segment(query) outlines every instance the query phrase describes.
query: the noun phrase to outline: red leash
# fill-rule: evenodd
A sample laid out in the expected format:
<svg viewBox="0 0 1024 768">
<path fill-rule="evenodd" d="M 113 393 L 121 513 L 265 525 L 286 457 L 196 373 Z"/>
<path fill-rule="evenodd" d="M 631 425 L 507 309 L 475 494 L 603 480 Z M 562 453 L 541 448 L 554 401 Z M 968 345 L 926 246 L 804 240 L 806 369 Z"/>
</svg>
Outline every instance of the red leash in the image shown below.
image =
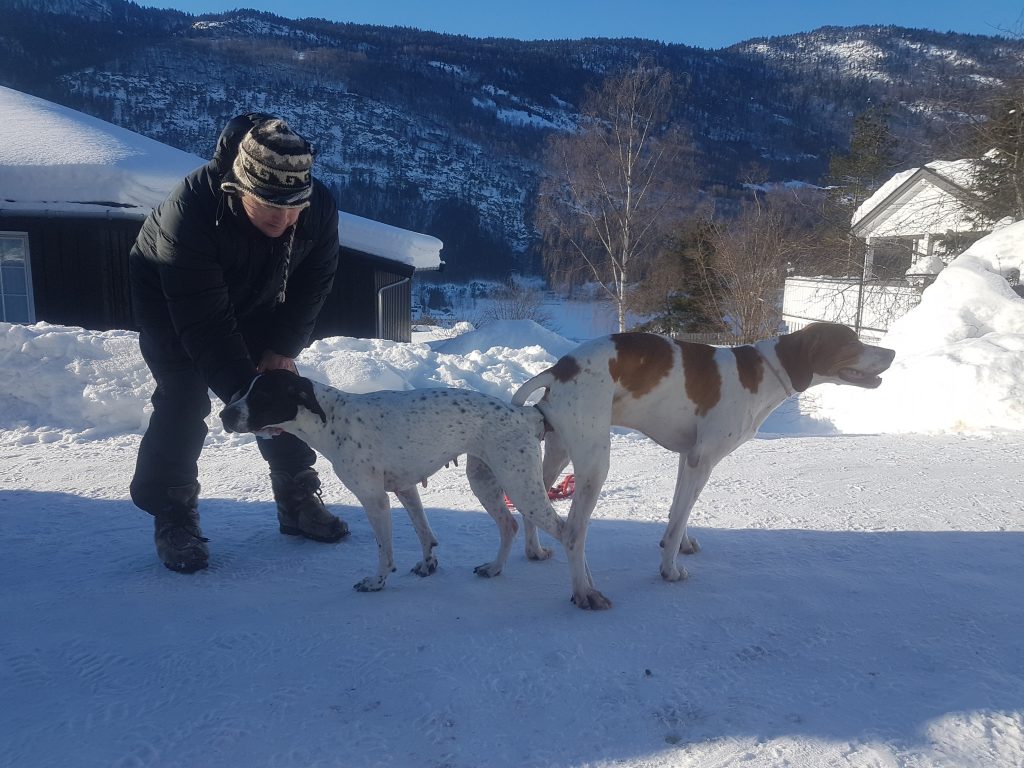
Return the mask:
<svg viewBox="0 0 1024 768">
<path fill-rule="evenodd" d="M 574 474 L 568 474 L 562 480 L 547 491 L 548 497 L 551 501 L 570 498 L 573 494 L 575 489 L 575 481 Z M 506 494 L 504 498 L 506 505 L 511 511 L 516 509 Z"/>
<path fill-rule="evenodd" d="M 562 482 L 549 489 L 547 493 L 550 500 L 554 500 L 570 498 L 573 494 L 575 489 L 575 483 L 574 474 L 567 474 L 562 481 Z"/>
</svg>

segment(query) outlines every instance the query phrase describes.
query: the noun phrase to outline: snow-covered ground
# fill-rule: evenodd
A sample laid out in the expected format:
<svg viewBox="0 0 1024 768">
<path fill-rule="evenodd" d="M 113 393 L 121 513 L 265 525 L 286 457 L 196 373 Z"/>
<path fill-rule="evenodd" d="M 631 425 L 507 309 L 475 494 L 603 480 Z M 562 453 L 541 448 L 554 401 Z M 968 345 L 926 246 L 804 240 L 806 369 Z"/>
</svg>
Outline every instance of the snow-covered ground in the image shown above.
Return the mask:
<svg viewBox="0 0 1024 768">
<path fill-rule="evenodd" d="M 565 553 L 541 563 L 527 562 L 518 545 L 503 575 L 486 581 L 471 572 L 497 548 L 497 532 L 471 496 L 461 468 L 440 470 L 421 493 L 439 543 L 440 571 L 425 580 L 407 572 L 420 557 L 415 535 L 401 510 L 394 512 L 397 572 L 379 594 L 356 593 L 351 587 L 377 563 L 372 533 L 354 498 L 320 462 L 327 501 L 353 528 L 349 539 L 329 546 L 278 535 L 268 477 L 249 436 L 227 435 L 214 418 L 201 465 L 203 527 L 212 548 L 210 570 L 187 576 L 168 572 L 153 555 L 150 517 L 132 507 L 127 491 L 152 385 L 132 333 L 0 324 L 0 764 L 16 766 L 295 766 L 464 768 L 614 766 L 631 768 L 823 766 L 999 768 L 1024 765 L 1024 512 L 1022 385 L 1024 306 L 998 275 L 1024 252 L 1020 224 L 982 241 L 946 271 L 890 336 L 898 357 L 879 390 L 846 395 L 850 388 L 822 387 L 783 405 L 754 439 L 723 460 L 698 502 L 691 522 L 704 550 L 686 560 L 690 580 L 669 585 L 658 577 L 659 543 L 675 479 L 675 457 L 633 432 L 614 434 L 612 468 L 588 537 L 589 560 L 599 587 L 616 603 L 610 612 L 586 613 L 571 606 Z M 498 322 L 443 339 L 420 333 L 412 344 L 338 338 L 317 342 L 300 357 L 300 372 L 351 391 L 438 386 L 470 387 L 503 397 L 574 344 L 529 322 Z"/>
<path fill-rule="evenodd" d="M 694 530 L 705 549 L 687 561 L 690 580 L 668 585 L 658 577 L 658 545 L 673 487 L 673 457 L 642 438 L 616 436 L 611 473 L 588 539 L 591 568 L 615 607 L 606 613 L 584 613 L 571 605 L 564 553 L 544 563 L 527 562 L 518 545 L 503 575 L 489 581 L 472 575 L 472 567 L 491 558 L 498 542 L 494 525 L 474 503 L 460 469 L 441 470 L 422 493 L 439 544 L 440 571 L 424 580 L 408 572 L 420 555 L 410 524 L 395 512 L 396 573 L 381 594 L 356 593 L 351 586 L 376 567 L 373 535 L 355 501 L 322 465 L 328 502 L 352 525 L 352 537 L 333 546 L 278 535 L 268 481 L 251 445 L 215 443 L 202 459 L 204 533 L 211 539 L 211 568 L 189 577 L 168 572 L 153 555 L 149 520 L 125 496 L 138 436 L 3 448 L 1 565 L 3 632 L 0 641 L 0 763 L 13 766 L 423 767 L 716 766 L 1019 766 L 1024 758 L 1024 558 L 1022 434 L 997 439 L 908 436 L 762 439 L 747 443 L 720 465 L 695 509 Z"/>
</svg>

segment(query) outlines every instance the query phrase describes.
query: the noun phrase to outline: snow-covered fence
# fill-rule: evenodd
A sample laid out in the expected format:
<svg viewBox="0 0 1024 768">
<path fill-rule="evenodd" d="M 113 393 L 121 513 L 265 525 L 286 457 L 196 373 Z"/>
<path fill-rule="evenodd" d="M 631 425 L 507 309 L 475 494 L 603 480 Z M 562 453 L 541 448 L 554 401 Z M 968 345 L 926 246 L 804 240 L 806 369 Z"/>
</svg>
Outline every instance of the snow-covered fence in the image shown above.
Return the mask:
<svg viewBox="0 0 1024 768">
<path fill-rule="evenodd" d="M 894 321 L 916 306 L 920 299 L 919 291 L 903 282 L 891 281 L 861 281 L 853 279 L 818 277 L 794 277 L 786 279 L 783 300 L 783 320 L 790 331 L 797 330 L 812 322 L 825 321 L 841 323 L 855 329 L 864 341 L 878 341 Z"/>
</svg>

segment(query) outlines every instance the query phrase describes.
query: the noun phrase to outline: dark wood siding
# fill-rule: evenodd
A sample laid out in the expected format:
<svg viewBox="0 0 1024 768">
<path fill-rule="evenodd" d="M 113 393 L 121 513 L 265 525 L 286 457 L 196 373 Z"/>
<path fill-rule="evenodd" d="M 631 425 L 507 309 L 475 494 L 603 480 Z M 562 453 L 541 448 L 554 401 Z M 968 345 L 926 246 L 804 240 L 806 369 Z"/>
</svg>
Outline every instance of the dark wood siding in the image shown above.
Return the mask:
<svg viewBox="0 0 1024 768">
<path fill-rule="evenodd" d="M 407 342 L 411 340 L 411 278 L 414 267 L 348 249 L 343 247 L 332 293 L 321 312 L 314 334 L 318 338 L 342 335 L 364 338 L 378 338 Z"/>
<path fill-rule="evenodd" d="M 78 326 L 94 330 L 133 329 L 127 268 L 127 254 L 141 226 L 141 220 L 48 216 L 32 217 L 0 215 L 0 230 L 27 232 L 29 240 L 30 267 L 36 319 L 56 324 Z"/>
<path fill-rule="evenodd" d="M 94 330 L 137 329 L 132 317 L 128 273 L 128 254 L 141 226 L 141 220 L 121 218 L 17 215 L 0 211 L 0 231 L 27 232 L 29 240 L 31 278 L 36 320 Z M 313 338 L 343 335 L 364 338 L 381 338 L 406 342 L 411 340 L 411 266 L 343 248 L 333 291 L 322 310 Z"/>
</svg>

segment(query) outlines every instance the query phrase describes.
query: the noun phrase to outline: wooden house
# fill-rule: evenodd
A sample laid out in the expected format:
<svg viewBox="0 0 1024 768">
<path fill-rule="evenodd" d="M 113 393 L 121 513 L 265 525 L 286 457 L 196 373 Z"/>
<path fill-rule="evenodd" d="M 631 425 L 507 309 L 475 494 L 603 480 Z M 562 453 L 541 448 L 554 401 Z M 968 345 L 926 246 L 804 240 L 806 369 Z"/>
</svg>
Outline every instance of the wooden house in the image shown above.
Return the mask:
<svg viewBox="0 0 1024 768">
<path fill-rule="evenodd" d="M 29 324 L 41 321 L 96 330 L 134 329 L 128 283 L 128 254 L 145 217 L 185 175 L 206 160 L 178 150 L 82 113 L 0 86 L 0 185 L 0 321 Z M 325 304 L 314 333 L 316 338 L 340 335 L 408 341 L 411 337 L 411 278 L 416 269 L 437 269 L 440 265 L 441 240 L 340 212 L 341 264 L 333 293 Z"/>
<path fill-rule="evenodd" d="M 892 323 L 918 304 L 922 291 L 950 261 L 1004 222 L 993 222 L 984 216 L 982 200 L 973 192 L 978 165 L 973 159 L 936 161 L 895 174 L 877 190 L 855 211 L 851 223 L 852 234 L 866 242 L 862 275 L 855 277 L 790 276 L 786 279 L 783 300 L 783 320 L 789 330 L 796 330 L 813 321 L 839 322 L 852 327 L 864 341 L 875 342 L 885 334 Z"/>
<path fill-rule="evenodd" d="M 983 215 L 981 201 L 973 191 L 977 163 L 969 158 L 952 161 L 937 161 L 896 174 L 867 199 L 856 211 L 851 222 L 853 235 L 865 241 L 864 279 L 903 279 L 907 274 L 932 273 L 961 253 L 974 242 L 992 231 L 995 224 Z"/>
</svg>

